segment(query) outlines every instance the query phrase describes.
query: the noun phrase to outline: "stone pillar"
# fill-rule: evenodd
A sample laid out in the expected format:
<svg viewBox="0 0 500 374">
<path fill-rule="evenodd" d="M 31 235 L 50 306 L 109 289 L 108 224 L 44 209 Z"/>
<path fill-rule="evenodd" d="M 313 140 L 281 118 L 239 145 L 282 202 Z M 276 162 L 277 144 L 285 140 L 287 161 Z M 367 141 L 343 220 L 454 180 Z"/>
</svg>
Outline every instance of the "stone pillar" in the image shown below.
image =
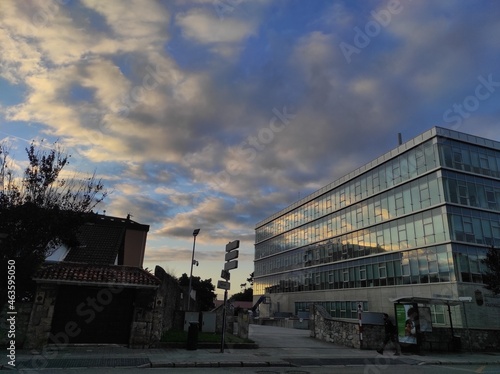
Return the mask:
<svg viewBox="0 0 500 374">
<path fill-rule="evenodd" d="M 52 322 L 55 306 L 58 288 L 57 285 L 45 284 L 38 284 L 33 307 L 31 312 L 30 319 L 26 335 L 26 340 L 23 349 L 41 349 L 49 343 L 49 338 L 51 334 Z"/>
<path fill-rule="evenodd" d="M 238 316 L 238 335 L 239 337 L 244 339 L 248 339 L 249 329 L 249 315 L 246 313 L 239 313 Z"/>
<path fill-rule="evenodd" d="M 159 342 L 161 337 L 162 323 L 162 305 L 156 305 L 156 292 L 148 290 L 139 290 L 136 297 L 133 318 L 129 343 L 130 348 L 147 348 Z"/>
</svg>

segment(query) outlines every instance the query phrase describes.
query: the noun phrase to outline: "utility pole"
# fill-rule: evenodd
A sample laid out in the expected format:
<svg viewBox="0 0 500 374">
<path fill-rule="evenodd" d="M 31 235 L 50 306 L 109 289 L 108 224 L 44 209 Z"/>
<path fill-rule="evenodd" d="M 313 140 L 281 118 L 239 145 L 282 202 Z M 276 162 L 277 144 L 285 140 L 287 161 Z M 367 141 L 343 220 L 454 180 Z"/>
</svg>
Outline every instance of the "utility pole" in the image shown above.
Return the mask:
<svg viewBox="0 0 500 374">
<path fill-rule="evenodd" d="M 188 300 L 187 311 L 190 311 L 191 289 L 192 291 L 192 276 L 194 261 L 195 263 L 194 256 L 195 250 L 196 236 L 199 234 L 200 230 L 201 229 L 195 229 L 193 232 L 193 238 L 194 236 L 193 243 L 193 248 L 192 253 L 191 266 L 189 282 L 188 296 Z"/>
<path fill-rule="evenodd" d="M 221 278 L 225 279 L 225 281 L 218 281 L 218 286 L 216 287 L 225 290 L 224 294 L 223 315 L 222 326 L 221 349 L 220 353 L 224 353 L 225 338 L 226 322 L 227 300 L 227 294 L 230 287 L 229 278 L 230 280 L 230 275 L 229 270 L 234 269 L 238 267 L 238 261 L 234 260 L 239 256 L 239 251 L 234 249 L 239 248 L 240 240 L 236 240 L 228 243 L 225 248 L 226 252 L 225 258 L 226 264 L 225 262 L 224 268 L 221 273 Z"/>
</svg>

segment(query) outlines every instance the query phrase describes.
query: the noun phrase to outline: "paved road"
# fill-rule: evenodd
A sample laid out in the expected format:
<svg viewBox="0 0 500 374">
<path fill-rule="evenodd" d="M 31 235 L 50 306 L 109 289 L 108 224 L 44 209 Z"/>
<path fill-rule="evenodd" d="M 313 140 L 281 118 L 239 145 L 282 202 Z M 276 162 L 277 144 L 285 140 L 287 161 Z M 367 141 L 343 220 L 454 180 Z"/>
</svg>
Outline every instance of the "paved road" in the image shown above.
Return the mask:
<svg viewBox="0 0 500 374">
<path fill-rule="evenodd" d="M 455 372 L 491 374 L 500 372 L 500 355 L 475 354 L 463 353 L 458 354 L 421 356 L 407 355 L 396 357 L 391 354 L 379 355 L 374 351 L 351 349 L 311 338 L 308 330 L 298 330 L 256 325 L 250 325 L 250 338 L 258 343 L 260 349 L 226 349 L 224 353 L 220 353 L 220 349 L 200 349 L 193 351 L 182 349 L 130 349 L 118 346 L 90 347 L 64 347 L 58 351 L 42 365 L 36 366 L 43 369 L 25 371 L 31 374 L 38 372 L 45 374 L 79 373 L 90 372 L 97 374 L 134 374 L 142 372 L 194 373 L 273 374 L 304 374 L 308 373 L 321 374 L 336 372 L 344 373 L 383 374 L 402 373 L 409 374 L 426 372 L 432 374 L 450 374 Z M 30 352 L 19 352 L 18 360 L 39 363 L 40 356 L 35 356 Z M 134 362 L 138 360 L 149 363 L 138 369 Z M 33 364 L 25 367 L 35 367 Z"/>
</svg>

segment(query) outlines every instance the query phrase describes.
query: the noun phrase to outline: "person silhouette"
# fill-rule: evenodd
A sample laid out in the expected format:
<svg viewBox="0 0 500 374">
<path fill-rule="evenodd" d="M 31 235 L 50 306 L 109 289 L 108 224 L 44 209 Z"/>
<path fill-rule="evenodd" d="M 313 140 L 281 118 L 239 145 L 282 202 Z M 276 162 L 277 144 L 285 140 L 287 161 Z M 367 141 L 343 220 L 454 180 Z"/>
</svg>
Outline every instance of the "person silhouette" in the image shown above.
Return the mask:
<svg viewBox="0 0 500 374">
<path fill-rule="evenodd" d="M 379 354 L 383 354 L 384 349 L 390 340 L 394 345 L 396 350 L 395 355 L 399 356 L 401 353 L 401 348 L 398 341 L 397 330 L 396 326 L 392 322 L 389 318 L 388 314 L 384 313 L 384 324 L 385 334 L 383 342 L 381 346 L 377 351 Z"/>
</svg>

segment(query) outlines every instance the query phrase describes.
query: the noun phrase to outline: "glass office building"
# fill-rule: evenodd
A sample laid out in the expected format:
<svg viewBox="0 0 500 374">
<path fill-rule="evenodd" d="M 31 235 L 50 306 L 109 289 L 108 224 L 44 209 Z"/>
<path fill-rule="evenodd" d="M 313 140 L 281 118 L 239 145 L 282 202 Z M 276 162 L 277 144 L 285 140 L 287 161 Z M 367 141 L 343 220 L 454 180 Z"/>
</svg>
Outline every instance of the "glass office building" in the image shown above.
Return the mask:
<svg viewBox="0 0 500 374">
<path fill-rule="evenodd" d="M 321 303 L 334 318 L 357 318 L 357 306 L 360 301 L 365 311 L 394 313 L 394 304 L 389 300 L 404 296 L 432 299 L 455 299 L 471 296 L 473 301 L 453 308 L 453 325 L 462 326 L 466 308 L 469 327 L 482 327 L 487 319 L 489 328 L 500 328 L 500 300 L 484 288 L 482 276 L 486 267 L 481 261 L 490 247 L 500 247 L 500 143 L 447 129 L 435 127 L 262 221 L 256 225 L 254 272 L 254 299 L 266 295 L 268 303 L 260 307 L 261 317 L 272 316 L 277 312 L 297 314 L 308 309 L 310 303 Z M 444 305 L 431 305 L 433 323 L 445 325 L 450 322 Z"/>
</svg>

